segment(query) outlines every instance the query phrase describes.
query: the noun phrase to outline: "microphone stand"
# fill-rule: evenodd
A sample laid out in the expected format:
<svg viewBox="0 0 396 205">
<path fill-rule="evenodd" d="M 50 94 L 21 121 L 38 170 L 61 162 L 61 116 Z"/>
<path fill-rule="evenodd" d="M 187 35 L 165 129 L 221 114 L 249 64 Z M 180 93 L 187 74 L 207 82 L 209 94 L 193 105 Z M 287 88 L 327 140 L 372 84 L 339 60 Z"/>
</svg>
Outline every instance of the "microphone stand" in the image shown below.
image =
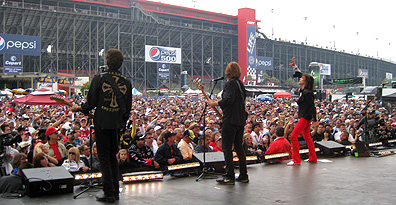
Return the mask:
<svg viewBox="0 0 396 205">
<path fill-rule="evenodd" d="M 82 194 L 88 191 L 89 189 L 94 188 L 102 189 L 102 186 L 98 185 L 100 184 L 96 185 L 94 184 L 91 175 L 93 173 L 92 168 L 93 162 L 92 164 L 93 156 L 93 151 L 92 144 L 93 146 L 92 135 L 92 129 L 94 129 L 94 126 L 92 125 L 90 125 L 90 138 L 89 136 L 90 152 L 91 156 L 89 160 L 90 160 L 89 162 L 90 164 L 89 169 L 86 173 L 90 174 L 89 175 L 89 183 L 86 188 L 77 194 L 73 196 L 73 199 L 75 199 Z M 89 120 L 91 120 L 90 122 L 92 123 L 92 119 Z"/>
<path fill-rule="evenodd" d="M 204 177 L 205 174 L 209 174 L 208 169 L 206 166 L 206 145 L 205 138 L 206 140 L 205 131 L 204 129 L 203 138 L 203 158 L 202 169 L 202 173 L 198 176 L 196 180 L 197 182 L 201 179 L 205 178 L 206 179 L 213 179 L 218 177 L 216 176 L 208 177 Z M 205 118 L 207 106 L 207 105 L 206 101 L 205 104 L 203 112 L 200 118 L 200 120 L 203 116 L 203 126 L 205 129 L 205 123 L 206 119 Z M 211 97 L 211 96 L 217 84 L 217 80 L 216 79 L 214 86 L 213 86 L 209 96 L 210 99 Z"/>
</svg>

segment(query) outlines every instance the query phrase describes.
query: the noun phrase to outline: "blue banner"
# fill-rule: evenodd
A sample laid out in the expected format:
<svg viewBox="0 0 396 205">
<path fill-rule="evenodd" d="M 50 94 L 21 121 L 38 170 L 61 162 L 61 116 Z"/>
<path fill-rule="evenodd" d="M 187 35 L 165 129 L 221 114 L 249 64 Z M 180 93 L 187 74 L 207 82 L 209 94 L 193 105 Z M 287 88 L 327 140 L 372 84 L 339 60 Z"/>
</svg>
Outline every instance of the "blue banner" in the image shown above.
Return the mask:
<svg viewBox="0 0 396 205">
<path fill-rule="evenodd" d="M 158 70 L 158 79 L 169 79 L 169 64 L 165 63 L 159 63 L 157 64 Z"/>
<path fill-rule="evenodd" d="M 22 55 L 20 54 L 4 54 L 4 73 L 21 73 L 23 69 L 22 59 Z"/>
<path fill-rule="evenodd" d="M 70 77 L 66 77 L 63 79 L 58 79 L 58 82 L 59 84 L 72 85 L 74 84 L 75 79 Z"/>
<path fill-rule="evenodd" d="M 48 76 L 44 77 L 39 77 L 37 80 L 37 82 L 48 83 L 56 83 L 57 81 L 57 76 L 46 75 Z"/>
<path fill-rule="evenodd" d="M 273 58 L 271 57 L 257 56 L 257 69 L 269 70 L 273 70 Z"/>
<path fill-rule="evenodd" d="M 247 76 L 249 76 L 250 75 L 254 80 L 256 77 L 256 26 L 253 26 L 247 25 L 247 68 Z"/>
<path fill-rule="evenodd" d="M 16 35 L 6 34 L 0 34 L 0 53 L 18 54 L 27 55 L 40 55 L 41 53 L 41 37 L 37 36 Z"/>
</svg>

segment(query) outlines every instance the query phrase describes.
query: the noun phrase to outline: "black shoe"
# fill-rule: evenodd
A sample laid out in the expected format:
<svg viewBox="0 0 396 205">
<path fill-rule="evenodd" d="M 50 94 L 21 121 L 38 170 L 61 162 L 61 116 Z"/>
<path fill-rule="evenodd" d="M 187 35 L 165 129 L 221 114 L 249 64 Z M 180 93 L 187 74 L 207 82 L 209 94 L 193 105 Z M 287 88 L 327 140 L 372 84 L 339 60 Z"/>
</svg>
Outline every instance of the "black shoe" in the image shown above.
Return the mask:
<svg viewBox="0 0 396 205">
<path fill-rule="evenodd" d="M 100 202 L 115 203 L 115 198 L 114 196 L 108 197 L 110 196 L 106 196 L 103 194 L 99 194 L 101 195 L 96 195 L 96 200 Z"/>
<path fill-rule="evenodd" d="M 218 184 L 231 185 L 235 185 L 235 180 L 226 178 L 222 178 L 224 179 L 217 179 L 216 182 L 220 183 Z"/>
<path fill-rule="evenodd" d="M 236 181 L 244 183 L 249 183 L 249 179 L 246 177 L 239 177 L 235 179 L 237 180 Z"/>
</svg>

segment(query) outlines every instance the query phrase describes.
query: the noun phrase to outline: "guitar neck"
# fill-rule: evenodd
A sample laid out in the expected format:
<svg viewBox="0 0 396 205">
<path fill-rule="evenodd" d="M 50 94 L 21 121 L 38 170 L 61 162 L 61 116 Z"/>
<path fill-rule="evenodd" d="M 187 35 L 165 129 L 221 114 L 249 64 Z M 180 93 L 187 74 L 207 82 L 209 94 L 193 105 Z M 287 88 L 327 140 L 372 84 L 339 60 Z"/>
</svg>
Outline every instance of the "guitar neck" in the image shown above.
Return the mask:
<svg viewBox="0 0 396 205">
<path fill-rule="evenodd" d="M 223 116 L 222 115 L 218 110 L 216 107 L 212 107 L 220 119 L 222 119 Z M 207 100 L 211 100 L 210 99 L 204 91 L 200 89 L 203 94 Z"/>
</svg>

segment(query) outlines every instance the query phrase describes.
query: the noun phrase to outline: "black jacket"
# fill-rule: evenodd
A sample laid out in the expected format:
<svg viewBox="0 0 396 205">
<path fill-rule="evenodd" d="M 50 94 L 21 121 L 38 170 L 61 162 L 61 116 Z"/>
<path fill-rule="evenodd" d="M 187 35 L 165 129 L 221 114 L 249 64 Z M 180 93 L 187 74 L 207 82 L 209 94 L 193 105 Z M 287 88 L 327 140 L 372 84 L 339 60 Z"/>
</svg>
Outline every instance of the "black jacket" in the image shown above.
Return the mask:
<svg viewBox="0 0 396 205">
<path fill-rule="evenodd" d="M 238 79 L 230 79 L 225 85 L 223 89 L 222 98 L 218 103 L 221 108 L 223 112 L 223 123 L 229 123 L 233 125 L 240 126 L 245 126 L 246 122 L 246 114 L 245 110 L 244 103 L 246 96 L 246 91 L 244 86 L 242 82 Z M 239 87 L 238 88 L 237 82 L 240 85 L 243 92 L 243 99 L 242 99 Z"/>
<path fill-rule="evenodd" d="M 93 109 L 95 108 L 94 121 L 95 127 L 98 127 L 106 129 L 119 129 L 124 128 L 130 112 L 132 104 L 132 85 L 119 71 L 115 71 L 111 70 L 110 72 L 104 73 L 99 74 L 94 77 L 91 83 L 87 98 L 87 102 L 82 105 L 83 113 L 86 115 Z M 122 99 L 125 103 L 125 110 L 123 113 L 114 93 L 110 83 L 105 80 L 105 75 L 111 75 L 123 95 Z"/>
<path fill-rule="evenodd" d="M 301 90 L 300 91 L 300 96 L 297 102 L 298 106 L 299 104 L 298 112 L 298 116 L 299 118 L 303 118 L 309 121 L 310 120 L 316 121 L 316 110 L 314 102 L 314 96 L 313 91 L 305 89 Z M 297 77 L 301 78 L 302 76 L 302 74 L 303 73 L 295 71 L 297 72 L 293 75 L 296 77 Z"/>
<path fill-rule="evenodd" d="M 145 160 L 149 160 L 154 158 L 154 156 L 153 152 L 149 146 L 145 145 L 141 148 L 139 148 L 135 143 L 131 145 L 128 150 L 129 155 L 129 159 L 133 162 L 137 164 L 144 164 L 148 161 Z"/>
<path fill-rule="evenodd" d="M 183 162 L 183 158 L 181 153 L 180 151 L 175 144 L 172 144 L 173 153 L 172 155 L 171 147 L 165 142 L 159 147 L 155 155 L 155 161 L 159 163 L 160 165 L 165 166 L 169 165 L 168 163 L 168 159 L 174 158 L 177 160 L 171 165 L 178 164 L 179 164 Z"/>
</svg>

